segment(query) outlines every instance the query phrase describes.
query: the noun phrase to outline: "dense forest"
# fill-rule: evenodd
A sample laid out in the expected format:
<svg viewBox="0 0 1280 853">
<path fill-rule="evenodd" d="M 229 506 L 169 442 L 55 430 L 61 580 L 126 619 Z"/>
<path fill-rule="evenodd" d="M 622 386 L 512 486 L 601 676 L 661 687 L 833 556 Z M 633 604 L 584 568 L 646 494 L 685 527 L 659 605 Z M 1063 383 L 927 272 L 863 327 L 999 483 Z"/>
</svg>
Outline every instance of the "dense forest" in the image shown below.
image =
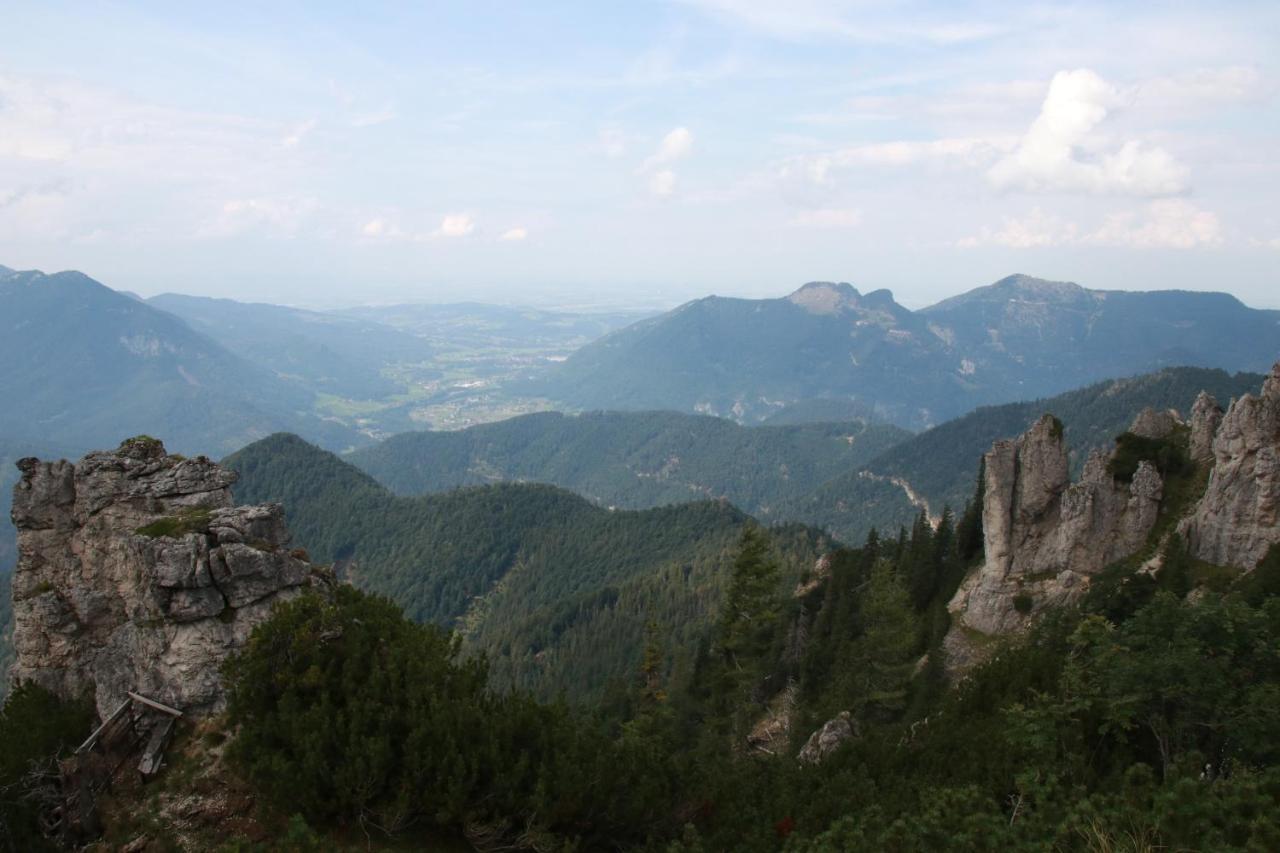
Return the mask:
<svg viewBox="0 0 1280 853">
<path fill-rule="evenodd" d="M 459 844 L 458 849 L 711 851 L 1158 850 L 1263 851 L 1280 843 L 1280 554 L 1273 553 L 1252 575 L 1220 578 L 1186 596 L 1185 576 L 1106 575 L 1077 607 L 1051 614 L 960 680 L 950 679 L 937 641 L 946 627 L 945 601 L 979 550 L 979 519 L 972 511 L 933 530 L 926 524 L 834 553 L 825 578 L 794 591 L 784 580 L 765 531 L 747 525 L 727 557 L 724 604 L 675 676 L 660 672 L 668 638 L 652 625 L 619 694 L 588 712 L 492 686 L 484 659 L 462 655 L 457 640 L 434 626 L 414 624 L 387 600 L 343 586 L 284 604 L 226 669 L 231 689 L 229 762 L 261 796 L 261 809 L 288 816 L 293 849 L 337 849 L 355 834 L 361 849 Z M 8 850 L 29 849 L 33 817 L 17 796 L 26 761 L 68 744 L 83 713 L 27 687 L 12 698 L 0 718 L 0 799 Z M 811 732 L 831 718 L 847 721 L 847 738 L 823 756 L 802 753 Z M 783 722 L 764 738 L 761 721 Z M 262 849 L 231 840 L 226 850 Z"/>
<path fill-rule="evenodd" d="M 500 481 L 530 481 L 558 485 L 607 506 L 638 509 L 705 498 L 723 498 L 752 515 L 766 513 L 779 502 L 800 497 L 829 479 L 833 470 L 858 469 L 911 434 L 900 428 L 858 420 L 785 426 L 745 427 L 726 419 L 670 412 L 595 412 L 573 416 L 549 411 L 458 431 L 406 433 L 348 455 L 347 459 L 398 494 L 421 494 Z"/>
<path fill-rule="evenodd" d="M 321 562 L 337 562 L 340 571 L 360 588 L 392 597 L 412 620 L 461 630 L 468 650 L 483 651 L 491 658 L 495 683 L 519 685 L 548 698 L 562 691 L 574 699 L 594 698 L 628 670 L 647 621 L 655 618 L 679 642 L 691 642 L 693 627 L 706 621 L 722 591 L 724 579 L 720 568 L 748 517 L 727 503 L 709 501 L 638 511 L 607 511 L 561 489 L 541 485 L 505 484 L 411 498 L 394 496 L 351 465 L 293 436 L 279 435 L 258 442 L 224 461 L 241 475 L 234 491 L 239 502 L 283 502 L 295 541 Z M 778 531 L 776 549 L 793 584 L 829 546 L 822 535 L 800 526 Z"/>
</svg>

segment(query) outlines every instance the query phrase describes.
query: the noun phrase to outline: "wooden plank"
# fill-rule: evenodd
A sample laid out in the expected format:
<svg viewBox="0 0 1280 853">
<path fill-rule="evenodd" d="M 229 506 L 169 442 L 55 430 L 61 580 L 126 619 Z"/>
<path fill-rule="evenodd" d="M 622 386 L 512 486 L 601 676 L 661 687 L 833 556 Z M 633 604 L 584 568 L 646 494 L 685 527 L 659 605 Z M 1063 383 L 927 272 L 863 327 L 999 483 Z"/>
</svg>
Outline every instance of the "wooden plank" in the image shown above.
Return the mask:
<svg viewBox="0 0 1280 853">
<path fill-rule="evenodd" d="M 153 729 L 138 766 L 139 770 L 144 777 L 148 777 L 154 774 L 160 769 L 166 744 L 175 724 L 176 717 L 169 716 L 161 720 Z"/>
<path fill-rule="evenodd" d="M 130 691 L 127 695 L 136 701 L 154 709 L 170 715 L 174 717 L 180 717 L 183 715 L 181 711 L 146 697 L 134 692 Z"/>
<path fill-rule="evenodd" d="M 128 710 L 131 700 L 127 697 L 116 710 L 98 727 L 94 730 L 86 740 L 74 751 L 79 754 L 91 748 L 97 741 L 105 729 L 121 717 Z"/>
</svg>

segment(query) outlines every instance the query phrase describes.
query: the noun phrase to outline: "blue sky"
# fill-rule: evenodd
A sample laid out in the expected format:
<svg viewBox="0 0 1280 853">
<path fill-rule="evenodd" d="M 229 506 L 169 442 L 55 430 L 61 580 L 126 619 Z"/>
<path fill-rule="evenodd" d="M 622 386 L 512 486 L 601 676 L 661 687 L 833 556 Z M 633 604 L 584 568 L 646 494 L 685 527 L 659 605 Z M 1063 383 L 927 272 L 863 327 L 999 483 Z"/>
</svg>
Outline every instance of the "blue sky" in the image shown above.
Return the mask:
<svg viewBox="0 0 1280 853">
<path fill-rule="evenodd" d="M 847 280 L 865 290 L 887 287 L 913 308 L 1018 271 L 1103 288 L 1228 290 L 1254 306 L 1280 307 L 1280 68 L 1280 3 L 868 3 L 833 0 L 681 0 L 677 2 L 303 4 L 9 3 L 0 15 L 0 263 L 16 267 L 79 268 L 111 285 L 148 294 L 166 290 L 311 305 L 469 299 L 538 304 L 666 306 L 705 294 L 778 296 L 811 279 Z"/>
</svg>

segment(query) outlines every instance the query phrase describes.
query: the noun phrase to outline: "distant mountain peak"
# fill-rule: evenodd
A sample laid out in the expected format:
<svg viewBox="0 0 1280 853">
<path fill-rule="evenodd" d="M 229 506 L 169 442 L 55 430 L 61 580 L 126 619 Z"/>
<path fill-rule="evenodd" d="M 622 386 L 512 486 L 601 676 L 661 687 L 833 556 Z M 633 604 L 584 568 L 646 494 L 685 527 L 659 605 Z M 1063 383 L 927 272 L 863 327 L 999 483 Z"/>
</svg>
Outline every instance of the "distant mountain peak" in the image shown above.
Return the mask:
<svg viewBox="0 0 1280 853">
<path fill-rule="evenodd" d="M 1004 278 L 994 283 L 990 288 L 1002 290 L 1014 290 L 1020 293 L 1044 297 L 1057 298 L 1075 298 L 1090 291 L 1080 285 L 1073 282 L 1055 281 L 1038 278 L 1018 273 Z"/>
<path fill-rule="evenodd" d="M 839 283 L 827 282 L 809 282 L 787 297 L 787 300 L 813 314 L 835 314 L 846 308 L 858 307 L 860 294 L 851 284 L 843 282 Z"/>
</svg>

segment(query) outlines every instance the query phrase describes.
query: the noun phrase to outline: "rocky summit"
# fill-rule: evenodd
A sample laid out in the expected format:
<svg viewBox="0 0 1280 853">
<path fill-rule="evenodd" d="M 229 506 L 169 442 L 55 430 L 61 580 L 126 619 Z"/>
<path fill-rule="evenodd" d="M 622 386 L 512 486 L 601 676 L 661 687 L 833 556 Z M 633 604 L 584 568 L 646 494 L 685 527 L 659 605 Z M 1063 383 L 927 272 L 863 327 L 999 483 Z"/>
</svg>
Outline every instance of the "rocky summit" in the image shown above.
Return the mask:
<svg viewBox="0 0 1280 853">
<path fill-rule="evenodd" d="M 216 712 L 225 703 L 219 668 L 228 655 L 245 643 L 253 627 L 267 618 L 272 606 L 326 576 L 313 569 L 304 552 L 287 550 L 289 536 L 279 504 L 233 507 L 230 488 L 237 475 L 204 457 L 190 459 L 168 454 L 158 440 L 142 437 L 126 441 L 114 452 L 92 452 L 76 463 L 26 458 L 17 463 L 22 475 L 14 490 L 12 518 L 18 532 L 19 557 L 13 580 L 16 660 L 11 675 L 13 682 L 33 681 L 65 698 L 91 694 L 103 718 L 132 690 L 190 713 Z"/>
</svg>

